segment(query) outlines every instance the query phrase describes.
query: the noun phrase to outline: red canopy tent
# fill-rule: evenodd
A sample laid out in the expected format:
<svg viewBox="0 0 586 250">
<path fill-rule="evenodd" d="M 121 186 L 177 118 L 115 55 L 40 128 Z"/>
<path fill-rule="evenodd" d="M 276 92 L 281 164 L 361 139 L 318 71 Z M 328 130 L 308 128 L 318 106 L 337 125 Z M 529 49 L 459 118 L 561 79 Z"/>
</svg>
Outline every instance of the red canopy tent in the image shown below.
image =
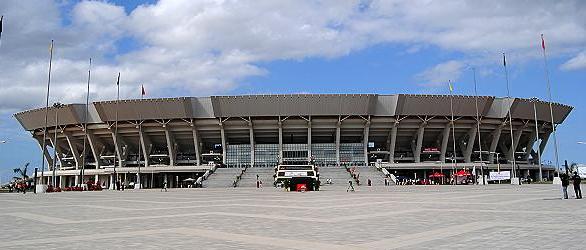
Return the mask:
<svg viewBox="0 0 586 250">
<path fill-rule="evenodd" d="M 472 175 L 468 172 L 464 170 L 461 170 L 457 172 L 456 175 L 456 176 L 461 177 L 465 176 L 469 176 Z"/>
<path fill-rule="evenodd" d="M 434 174 L 429 175 L 429 178 L 441 178 L 445 176 L 443 173 L 437 172 L 432 173 Z"/>
</svg>

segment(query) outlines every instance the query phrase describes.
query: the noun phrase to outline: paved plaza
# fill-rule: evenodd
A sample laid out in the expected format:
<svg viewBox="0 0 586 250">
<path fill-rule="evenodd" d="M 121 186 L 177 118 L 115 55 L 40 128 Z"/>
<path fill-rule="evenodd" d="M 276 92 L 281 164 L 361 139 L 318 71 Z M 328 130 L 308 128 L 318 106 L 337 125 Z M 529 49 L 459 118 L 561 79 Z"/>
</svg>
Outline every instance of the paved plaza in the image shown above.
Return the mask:
<svg viewBox="0 0 586 250">
<path fill-rule="evenodd" d="M 46 194 L 0 194 L 0 249 L 80 249 L 84 248 L 107 249 L 384 249 L 495 249 L 501 248 L 530 249 L 586 249 L 586 212 L 584 200 L 561 200 L 559 187 L 551 185 L 491 185 L 487 186 L 417 186 L 359 187 L 355 193 L 347 193 L 344 189 L 323 187 L 323 191 L 302 193 L 281 191 L 273 188 L 255 189 L 242 188 L 232 189 L 171 189 L 165 193 L 158 190 L 83 192 L 73 192 Z"/>
</svg>

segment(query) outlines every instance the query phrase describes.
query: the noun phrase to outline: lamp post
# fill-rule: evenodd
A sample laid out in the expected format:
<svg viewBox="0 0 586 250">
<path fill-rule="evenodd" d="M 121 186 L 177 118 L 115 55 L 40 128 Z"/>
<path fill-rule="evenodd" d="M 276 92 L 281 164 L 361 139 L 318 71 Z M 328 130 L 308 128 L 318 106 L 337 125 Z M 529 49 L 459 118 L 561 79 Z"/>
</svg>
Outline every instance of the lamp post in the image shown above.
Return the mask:
<svg viewBox="0 0 586 250">
<path fill-rule="evenodd" d="M 53 166 L 52 173 L 52 183 L 53 187 L 56 187 L 56 180 L 57 180 L 56 176 L 56 172 L 57 160 L 56 162 L 57 156 L 57 142 L 58 122 L 58 112 L 60 108 L 65 105 L 58 102 L 57 102 L 53 104 L 53 107 L 55 111 L 55 123 L 54 140 L 53 144 L 54 148 Z"/>
</svg>

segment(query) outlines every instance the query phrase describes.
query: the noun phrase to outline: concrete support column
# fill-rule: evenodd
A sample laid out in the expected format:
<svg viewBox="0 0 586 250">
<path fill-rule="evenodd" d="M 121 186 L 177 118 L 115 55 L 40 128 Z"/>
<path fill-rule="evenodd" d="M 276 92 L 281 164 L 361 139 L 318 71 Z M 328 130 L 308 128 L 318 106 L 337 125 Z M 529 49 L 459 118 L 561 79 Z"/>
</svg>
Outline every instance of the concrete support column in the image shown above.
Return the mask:
<svg viewBox="0 0 586 250">
<path fill-rule="evenodd" d="M 523 131 L 523 127 L 518 128 L 516 132 L 515 130 L 512 136 L 513 136 L 513 143 L 507 152 L 508 152 L 506 155 L 508 161 L 511 162 L 513 161 L 513 157 L 515 157 L 515 153 L 520 139 Z"/>
<path fill-rule="evenodd" d="M 504 125 L 499 125 L 492 133 L 492 139 L 491 144 L 489 150 L 489 152 L 496 152 L 497 147 L 499 143 L 500 138 L 503 126 Z M 489 155 L 488 159 L 489 163 L 493 163 L 495 159 L 495 154 L 489 153 Z"/>
<path fill-rule="evenodd" d="M 176 154 L 176 147 L 174 138 L 171 131 L 170 130 L 166 125 L 164 128 L 165 132 L 166 142 L 168 150 L 169 160 L 169 165 L 171 166 L 175 166 Z"/>
<path fill-rule="evenodd" d="M 310 162 L 312 157 L 312 130 L 311 117 L 309 117 L 308 120 L 307 131 L 308 135 L 307 144 L 308 158 L 308 162 Z"/>
<path fill-rule="evenodd" d="M 196 165 L 201 165 L 201 155 L 199 141 L 199 136 L 195 125 L 192 126 L 192 131 L 194 146 L 194 150 L 196 158 Z"/>
<path fill-rule="evenodd" d="M 58 162 L 60 166 L 64 164 L 63 163 L 61 160 L 63 153 L 58 143 L 58 141 L 54 141 L 54 138 L 49 138 L 49 140 L 53 148 L 56 152 L 56 159 L 54 159 L 53 164 L 54 165 L 49 166 L 48 170 L 52 170 L 55 165 L 56 167 Z"/>
<path fill-rule="evenodd" d="M 116 135 L 113 131 L 111 133 L 115 150 L 116 156 L 118 159 L 118 167 L 122 167 L 123 165 L 123 159 L 122 144 L 120 141 L 120 135 Z"/>
<path fill-rule="evenodd" d="M 414 161 L 417 163 L 421 162 L 421 156 L 422 144 L 424 135 L 425 127 L 426 124 L 424 122 L 419 128 L 417 132 L 417 137 L 414 152 Z"/>
<path fill-rule="evenodd" d="M 523 158 L 526 162 L 528 160 L 533 150 L 533 146 L 537 139 L 537 135 L 536 131 L 532 131 L 530 135 L 527 143 L 525 147 L 525 152 Z"/>
<path fill-rule="evenodd" d="M 48 151 L 47 146 L 48 146 L 46 142 L 43 149 L 43 145 L 42 138 L 36 137 L 38 136 L 33 136 L 37 141 L 47 163 L 47 166 L 49 166 L 53 165 L 53 160 L 49 152 Z M 42 171 L 42 169 L 38 169 L 41 171 Z"/>
<path fill-rule="evenodd" d="M 336 125 L 336 136 L 335 140 L 336 148 L 336 164 L 339 166 L 341 162 L 340 161 L 340 141 L 341 125 L 341 121 L 339 120 Z"/>
<path fill-rule="evenodd" d="M 251 167 L 254 166 L 255 160 L 255 149 L 254 134 L 252 120 L 250 120 L 249 125 L 249 130 L 250 148 L 250 165 Z"/>
<path fill-rule="evenodd" d="M 152 146 L 152 143 L 148 136 L 148 134 L 147 136 L 141 128 L 138 129 L 139 133 L 140 147 L 141 147 L 144 161 L 144 166 L 147 167 L 150 165 L 150 161 L 149 157 Z"/>
<path fill-rule="evenodd" d="M 77 185 L 79 182 L 80 184 L 79 180 L 80 176 L 79 175 L 75 175 L 74 177 L 74 181 L 76 182 L 73 182 Z M 66 179 L 69 179 L 69 177 L 66 177 Z M 84 183 L 82 179 L 82 185 Z"/>
<path fill-rule="evenodd" d="M 81 162 L 81 158 L 73 137 L 70 133 L 66 132 L 61 132 L 64 134 L 69 146 L 70 151 L 75 162 L 75 167 L 76 169 L 80 169 L 80 168 L 83 163 Z"/>
<path fill-rule="evenodd" d="M 466 146 L 466 148 L 464 154 L 464 159 L 466 163 L 468 163 L 472 162 L 471 157 L 476 140 L 477 133 L 477 129 L 478 127 L 476 123 L 468 132 L 468 140 Z"/>
<path fill-rule="evenodd" d="M 396 144 L 396 140 L 398 128 L 398 122 L 395 122 L 392 127 L 391 130 L 390 138 L 389 157 L 389 161 L 390 163 L 394 163 L 395 151 Z"/>
<path fill-rule="evenodd" d="M 446 155 L 448 146 L 449 138 L 451 130 L 451 124 L 450 122 L 446 123 L 446 124 L 442 133 L 442 139 L 440 153 L 441 153 L 440 157 L 440 161 L 443 163 L 445 163 L 446 159 Z"/>
<path fill-rule="evenodd" d="M 369 137 L 370 121 L 367 121 L 364 128 L 363 141 L 364 156 L 364 160 L 365 166 L 368 166 L 369 162 L 368 157 L 368 147 Z"/>
<path fill-rule="evenodd" d="M 544 151 L 550 137 L 551 133 L 552 132 L 549 132 L 542 135 L 541 140 L 539 147 L 541 153 L 542 155 Z"/>
<path fill-rule="evenodd" d="M 280 117 L 279 116 L 278 127 L 278 158 L 279 164 L 282 164 L 283 160 L 283 135 L 282 122 Z"/>
<path fill-rule="evenodd" d="M 61 176 L 56 177 L 59 178 L 59 187 L 63 189 L 64 187 L 65 189 L 64 176 L 61 175 Z"/>
<path fill-rule="evenodd" d="M 226 164 L 226 148 L 227 146 L 225 132 L 224 127 L 222 122 L 219 123 L 221 136 L 222 150 L 222 160 L 223 164 Z"/>
<path fill-rule="evenodd" d="M 96 169 L 99 169 L 101 166 L 100 156 L 101 156 L 98 150 L 98 140 L 95 136 L 94 134 L 89 131 L 87 131 L 87 135 L 88 143 L 92 152 L 92 154 L 95 160 Z"/>
</svg>

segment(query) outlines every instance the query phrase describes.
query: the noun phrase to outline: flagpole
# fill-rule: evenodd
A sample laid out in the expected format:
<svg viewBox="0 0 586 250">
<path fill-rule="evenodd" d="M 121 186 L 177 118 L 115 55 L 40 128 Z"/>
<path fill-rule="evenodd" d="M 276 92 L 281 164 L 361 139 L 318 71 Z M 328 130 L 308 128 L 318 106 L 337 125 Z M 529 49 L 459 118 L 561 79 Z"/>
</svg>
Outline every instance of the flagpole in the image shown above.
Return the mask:
<svg viewBox="0 0 586 250">
<path fill-rule="evenodd" d="M 475 103 L 476 112 L 477 128 L 477 132 L 479 147 L 479 157 L 481 165 L 481 172 L 483 184 L 485 186 L 483 166 L 482 168 L 483 161 L 482 152 L 483 154 L 481 141 L 480 120 L 478 103 L 477 82 L 476 77 L 475 68 L 472 68 L 473 74 L 474 85 Z"/>
<path fill-rule="evenodd" d="M 48 74 L 47 89 L 46 94 L 46 98 L 45 115 L 44 120 L 43 139 L 41 153 L 41 164 L 42 162 L 41 171 L 41 184 L 45 183 L 44 177 L 45 167 L 45 158 L 44 154 L 46 149 L 47 129 L 48 121 L 49 99 L 50 93 L 50 88 L 51 76 L 52 66 L 53 50 L 54 42 L 55 41 L 51 40 L 50 48 L 49 53 L 50 51 L 50 56 Z M 57 159 L 53 159 L 54 162 Z"/>
<path fill-rule="evenodd" d="M 536 141 L 540 140 L 539 139 L 539 133 L 537 117 L 537 111 L 536 104 L 539 99 L 537 98 L 533 98 L 533 102 L 534 118 L 535 125 Z M 538 144 L 537 151 L 537 157 L 539 168 L 539 180 L 540 182 L 543 181 L 543 175 L 541 161 L 541 150 L 539 145 Z"/>
<path fill-rule="evenodd" d="M 511 169 L 513 178 L 516 178 L 516 166 L 515 153 L 516 149 L 514 143 L 513 129 L 511 111 L 512 106 L 512 102 L 510 107 L 509 105 L 508 111 L 508 115 L 509 121 L 511 143 L 512 159 L 512 165 Z M 506 63 L 506 56 L 504 52 L 503 53 L 503 64 L 505 73 L 507 92 L 507 98 L 511 99 L 510 92 L 509 79 L 508 75 L 508 71 Z"/>
<path fill-rule="evenodd" d="M 457 182 L 456 173 L 457 169 L 456 148 L 456 144 L 455 139 L 456 141 L 455 134 L 455 124 L 453 108 L 453 87 L 451 81 L 452 80 L 449 80 L 450 94 L 450 102 L 451 120 L 452 128 L 453 148 L 453 154 L 452 158 L 453 168 L 453 172 L 454 186 Z"/>
<path fill-rule="evenodd" d="M 117 85 L 117 96 L 115 112 L 115 126 L 114 139 L 117 140 L 113 143 L 115 143 L 115 147 L 118 148 L 118 112 L 120 96 L 120 72 L 119 72 L 116 85 Z M 119 153 L 120 152 L 116 152 L 116 156 L 114 158 L 113 170 L 114 174 L 113 181 L 114 186 L 114 190 L 117 190 L 117 182 L 118 177 L 116 171 L 116 158 L 118 157 Z"/>
<path fill-rule="evenodd" d="M 547 88 L 549 103 L 550 115 L 553 133 L 554 143 L 554 152 L 556 163 L 556 171 L 558 178 L 559 176 L 559 165 L 558 146 L 556 132 L 556 126 L 554 120 L 553 110 L 552 105 L 552 100 L 551 87 L 548 70 L 547 55 L 546 56 L 545 44 L 543 36 L 543 34 L 541 34 L 542 44 L 542 48 L 544 61 L 544 65 L 545 69 L 544 69 L 547 86 Z"/>
<path fill-rule="evenodd" d="M 86 158 L 87 141 L 88 131 L 87 133 L 88 126 L 89 106 L 90 85 L 91 75 L 91 71 L 92 61 L 90 57 L 89 62 L 88 75 L 87 86 L 86 101 L 86 105 L 84 117 L 84 125 L 83 127 L 84 133 L 82 163 L 82 167 L 80 171 L 80 183 L 78 184 L 83 184 L 83 180 L 85 172 Z M 100 159 L 95 159 L 96 163 Z M 97 180 L 94 181 L 97 182 Z"/>
</svg>

